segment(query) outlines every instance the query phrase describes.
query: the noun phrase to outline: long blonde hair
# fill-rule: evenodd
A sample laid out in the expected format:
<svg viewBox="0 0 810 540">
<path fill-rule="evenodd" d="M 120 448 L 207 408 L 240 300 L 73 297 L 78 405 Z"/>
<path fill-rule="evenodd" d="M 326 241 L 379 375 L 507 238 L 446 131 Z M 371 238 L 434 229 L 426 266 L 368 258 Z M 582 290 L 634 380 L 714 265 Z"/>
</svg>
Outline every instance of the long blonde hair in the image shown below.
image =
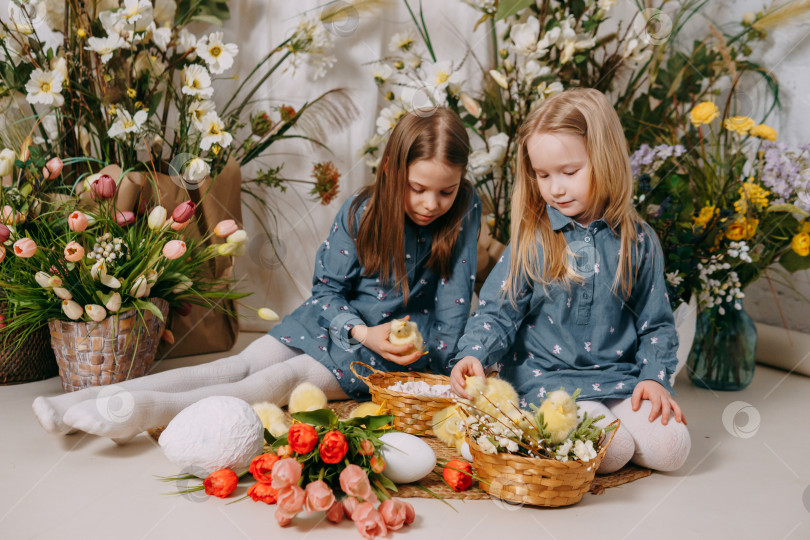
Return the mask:
<svg viewBox="0 0 810 540">
<path fill-rule="evenodd" d="M 588 220 L 603 218 L 613 232 L 621 237 L 621 255 L 613 286 L 613 294 L 621 287 L 623 296 L 629 299 L 635 276 L 632 260 L 637 248 L 636 225 L 641 222 L 632 202 L 633 182 L 627 144 L 618 116 L 606 96 L 598 90 L 579 88 L 565 91 L 550 98 L 532 112 L 518 130 L 516 180 L 512 200 L 511 229 L 511 266 L 505 289 L 514 304 L 520 284 L 525 278 L 530 284 L 536 283 L 544 288 L 554 282 L 570 283 L 583 280 L 568 266 L 572 254 L 561 231 L 553 231 L 546 208 L 546 201 L 542 198 L 528 153 L 527 140 L 533 135 L 543 133 L 570 133 L 584 137 L 588 157 L 591 180 L 590 194 L 593 205 Z M 542 247 L 543 255 L 542 269 L 538 247 L 538 241 Z M 601 215 L 594 215 L 602 207 Z"/>
</svg>

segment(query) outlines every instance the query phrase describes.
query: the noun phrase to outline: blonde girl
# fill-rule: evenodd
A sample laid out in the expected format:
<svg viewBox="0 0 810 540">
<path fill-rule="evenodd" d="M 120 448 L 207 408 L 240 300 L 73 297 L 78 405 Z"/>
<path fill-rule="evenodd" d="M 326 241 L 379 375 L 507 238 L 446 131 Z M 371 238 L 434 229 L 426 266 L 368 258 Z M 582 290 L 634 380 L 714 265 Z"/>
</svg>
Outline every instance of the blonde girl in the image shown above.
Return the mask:
<svg viewBox="0 0 810 540">
<path fill-rule="evenodd" d="M 519 390 L 522 408 L 532 402 L 539 404 L 547 393 L 562 387 L 570 392 L 581 388 L 580 409 L 592 415 L 604 414 L 606 424 L 618 417 L 623 422 L 598 471 L 613 472 L 631 460 L 657 470 L 675 470 L 684 463 L 691 445 L 684 415 L 672 396 L 669 377 L 676 365 L 677 336 L 665 284 L 663 254 L 653 230 L 637 216 L 632 203 L 633 186 L 627 145 L 617 114 L 604 94 L 594 89 L 572 89 L 552 97 L 531 113 L 517 135 L 518 153 L 516 185 L 512 200 L 512 242 L 482 288 L 478 311 L 468 320 L 450 378 L 455 392 L 466 398 L 464 376 L 484 374 L 484 369 L 494 367 Z"/>
</svg>

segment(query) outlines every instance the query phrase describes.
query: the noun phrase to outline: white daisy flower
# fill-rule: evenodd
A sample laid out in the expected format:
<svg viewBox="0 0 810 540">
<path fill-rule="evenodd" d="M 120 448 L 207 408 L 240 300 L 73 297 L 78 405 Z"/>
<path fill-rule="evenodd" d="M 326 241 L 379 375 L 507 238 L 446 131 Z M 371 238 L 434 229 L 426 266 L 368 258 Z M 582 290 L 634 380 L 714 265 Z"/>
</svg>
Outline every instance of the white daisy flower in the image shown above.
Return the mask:
<svg viewBox="0 0 810 540">
<path fill-rule="evenodd" d="M 394 128 L 399 119 L 407 113 L 400 105 L 392 105 L 381 110 L 376 122 L 377 132 L 380 135 L 384 135 Z"/>
<path fill-rule="evenodd" d="M 218 74 L 223 72 L 232 66 L 234 57 L 238 54 L 238 46 L 233 43 L 225 44 L 223 41 L 223 32 L 213 32 L 206 37 L 201 38 L 196 45 L 196 49 L 199 55 L 207 63 L 211 73 Z"/>
<path fill-rule="evenodd" d="M 50 71 L 45 71 L 38 68 L 33 71 L 29 80 L 26 84 L 27 94 L 26 99 L 29 103 L 34 104 L 40 103 L 46 105 L 62 106 L 65 98 L 61 95 L 63 79 L 63 75 L 58 70 Z"/>
<path fill-rule="evenodd" d="M 102 38 L 92 37 L 88 38 L 88 45 L 84 50 L 90 50 L 100 55 L 102 63 L 105 64 L 110 60 L 114 51 L 127 45 L 126 43 L 120 35 L 116 34 L 111 34 L 110 36 Z"/>
<path fill-rule="evenodd" d="M 455 92 L 462 81 L 462 77 L 460 72 L 454 70 L 450 61 L 441 61 L 426 66 L 426 72 L 427 76 L 426 81 L 428 84 L 440 89 L 448 88 L 451 92 Z"/>
<path fill-rule="evenodd" d="M 213 96 L 213 89 L 211 86 L 211 79 L 207 70 L 202 66 L 194 64 L 185 67 L 182 76 L 182 93 L 188 95 L 197 96 L 201 98 L 207 98 Z"/>
<path fill-rule="evenodd" d="M 408 30 L 394 34 L 389 42 L 389 50 L 395 53 L 409 51 L 414 45 L 416 41 L 416 35 L 412 29 L 408 29 Z"/>
<path fill-rule="evenodd" d="M 127 26 L 129 30 L 140 31 L 146 30 L 153 21 L 153 8 L 151 0 L 124 0 L 124 7 L 116 13 Z"/>
<path fill-rule="evenodd" d="M 215 103 L 210 100 L 198 100 L 191 103 L 189 107 L 189 113 L 191 117 L 193 125 L 200 131 L 203 131 L 201 124 L 203 118 L 209 113 L 215 112 Z"/>
<path fill-rule="evenodd" d="M 196 52 L 191 50 L 196 48 L 197 39 L 196 36 L 184 28 L 179 32 L 178 41 L 175 50 L 177 54 L 184 54 L 188 52 L 186 58 L 192 61 L 197 58 Z"/>
<path fill-rule="evenodd" d="M 232 140 L 232 135 L 223 130 L 224 125 L 216 113 L 212 112 L 205 115 L 200 123 L 201 131 L 203 135 L 200 145 L 201 150 L 209 150 L 214 143 L 223 148 L 228 147 Z"/>
<path fill-rule="evenodd" d="M 137 133 L 147 119 L 148 113 L 144 110 L 137 111 L 133 117 L 129 112 L 122 108 L 118 108 L 116 121 L 112 124 L 108 131 L 108 135 L 112 138 L 120 137 L 129 133 Z"/>
<path fill-rule="evenodd" d="M 198 157 L 196 157 L 189 161 L 183 175 L 183 178 L 190 183 L 197 183 L 204 179 L 210 172 L 210 166 L 206 161 Z"/>
<path fill-rule="evenodd" d="M 151 40 L 161 51 L 165 52 L 172 36 L 172 30 L 168 27 L 157 27 L 153 21 L 148 29 L 151 31 Z"/>
</svg>

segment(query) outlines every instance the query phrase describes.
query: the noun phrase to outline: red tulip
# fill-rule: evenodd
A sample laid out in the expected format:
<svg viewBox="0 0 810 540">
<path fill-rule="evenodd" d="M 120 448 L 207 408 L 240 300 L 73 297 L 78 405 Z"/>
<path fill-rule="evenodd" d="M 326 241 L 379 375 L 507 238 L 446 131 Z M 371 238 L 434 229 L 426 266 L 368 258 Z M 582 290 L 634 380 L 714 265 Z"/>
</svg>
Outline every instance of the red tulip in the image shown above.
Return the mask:
<svg viewBox="0 0 810 540">
<path fill-rule="evenodd" d="M 135 222 L 135 214 L 130 211 L 116 211 L 115 216 L 117 224 L 122 227 L 130 225 Z"/>
<path fill-rule="evenodd" d="M 112 198 L 115 195 L 116 187 L 115 181 L 110 175 L 104 174 L 92 182 L 91 187 L 94 197 L 95 198 L 104 200 Z"/>
<path fill-rule="evenodd" d="M 2 224 L 0 224 L 0 244 L 5 242 L 9 239 L 10 235 L 10 230 L 6 225 Z"/>
<path fill-rule="evenodd" d="M 172 214 L 172 219 L 177 223 L 184 223 L 188 221 L 194 214 L 196 210 L 196 204 L 191 201 L 185 201 L 176 207 Z"/>
<path fill-rule="evenodd" d="M 175 312 L 180 316 L 184 317 L 189 315 L 192 309 L 192 305 L 187 302 L 182 302 L 179 306 L 175 308 Z"/>
<path fill-rule="evenodd" d="M 43 177 L 47 180 L 53 180 L 57 178 L 61 173 L 63 166 L 62 160 L 58 157 L 54 157 L 49 160 L 45 165 L 42 171 Z"/>
</svg>

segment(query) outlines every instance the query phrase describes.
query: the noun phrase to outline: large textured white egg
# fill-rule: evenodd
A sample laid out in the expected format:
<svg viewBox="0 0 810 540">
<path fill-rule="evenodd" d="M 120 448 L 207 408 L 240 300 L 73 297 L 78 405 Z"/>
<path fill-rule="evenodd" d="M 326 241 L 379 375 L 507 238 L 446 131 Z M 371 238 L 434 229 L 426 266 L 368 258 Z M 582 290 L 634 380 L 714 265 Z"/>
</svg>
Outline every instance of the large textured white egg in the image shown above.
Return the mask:
<svg viewBox="0 0 810 540">
<path fill-rule="evenodd" d="M 264 441 L 262 424 L 258 416 L 248 403 L 238 398 L 226 396 L 212 396 L 201 400 L 182 410 L 169 424 L 159 438 L 159 443 L 167 458 L 184 472 L 203 478 L 220 469 L 227 468 L 239 474 L 248 468 L 253 458 L 262 452 Z"/>
<path fill-rule="evenodd" d="M 383 474 L 395 483 L 408 483 L 417 481 L 428 475 L 436 465 L 436 456 L 432 448 L 417 436 L 399 432 L 389 432 L 379 438 L 385 443 L 381 450 L 381 454 L 386 464 Z"/>
</svg>

